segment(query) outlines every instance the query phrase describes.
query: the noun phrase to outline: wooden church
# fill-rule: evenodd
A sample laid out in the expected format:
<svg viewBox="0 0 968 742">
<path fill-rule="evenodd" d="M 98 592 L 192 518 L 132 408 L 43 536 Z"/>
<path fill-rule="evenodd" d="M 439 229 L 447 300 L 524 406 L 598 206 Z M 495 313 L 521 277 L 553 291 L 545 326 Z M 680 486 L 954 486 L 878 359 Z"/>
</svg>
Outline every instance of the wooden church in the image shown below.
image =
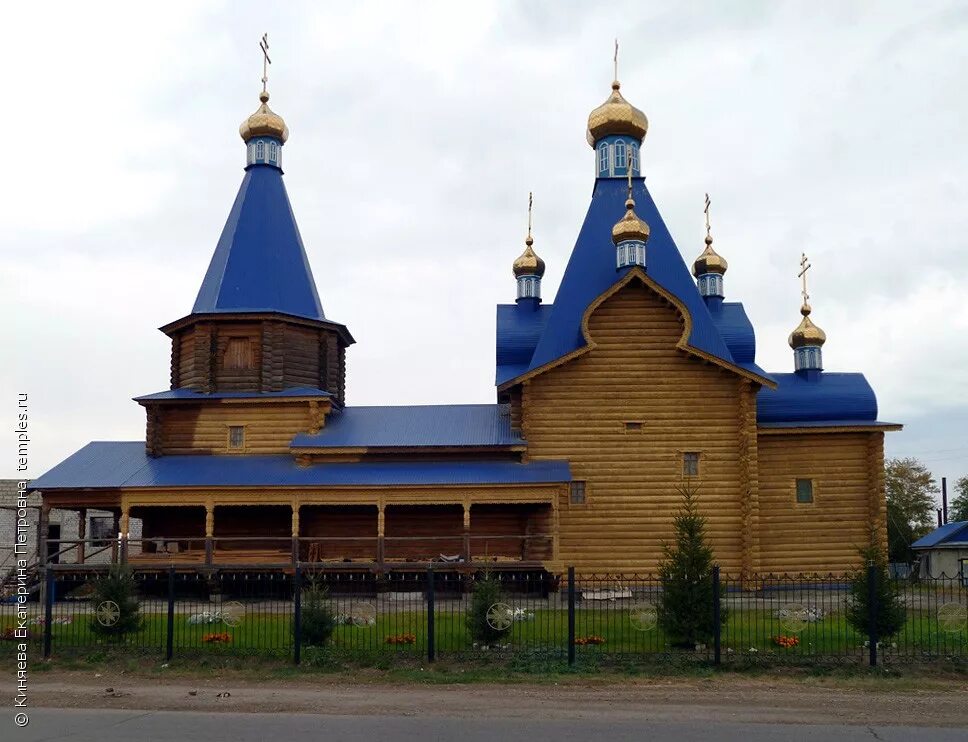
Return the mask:
<svg viewBox="0 0 968 742">
<path fill-rule="evenodd" d="M 43 497 L 42 519 L 51 508 L 114 512 L 122 557 L 134 564 L 292 565 L 296 561 L 325 564 L 328 569 L 394 572 L 435 561 L 439 568 L 472 569 L 486 562 L 495 569 L 559 572 L 572 564 L 581 572 L 655 572 L 686 482 L 697 490 L 717 561 L 732 574 L 842 572 L 857 565 L 859 547 L 886 539 L 882 435 L 901 426 L 878 421 L 875 395 L 862 374 L 824 371 L 824 333 L 812 322 L 805 287 L 801 321 L 790 336 L 793 372 L 767 373 L 756 364 L 754 330 L 740 301 L 725 301 L 726 260 L 714 250 L 710 233 L 690 272 L 646 187 L 640 152 L 649 125 L 644 113 L 626 101 L 616 80 L 607 99 L 588 118 L 587 139 L 594 153 L 595 181 L 591 202 L 553 304 L 542 302 L 543 264 L 529 232 L 523 254 L 513 262 L 517 301 L 497 306 L 496 404 L 364 407 L 349 405 L 344 358 L 354 339 L 347 327 L 325 315 L 283 181 L 282 156 L 290 132 L 262 89 L 259 108 L 240 125 L 246 158 L 244 177 L 191 312 L 160 329 L 171 339 L 171 389 L 135 398 L 146 411 L 146 441 L 90 443 L 31 484 Z M 141 539 L 129 539 L 133 518 L 141 520 Z"/>
</svg>

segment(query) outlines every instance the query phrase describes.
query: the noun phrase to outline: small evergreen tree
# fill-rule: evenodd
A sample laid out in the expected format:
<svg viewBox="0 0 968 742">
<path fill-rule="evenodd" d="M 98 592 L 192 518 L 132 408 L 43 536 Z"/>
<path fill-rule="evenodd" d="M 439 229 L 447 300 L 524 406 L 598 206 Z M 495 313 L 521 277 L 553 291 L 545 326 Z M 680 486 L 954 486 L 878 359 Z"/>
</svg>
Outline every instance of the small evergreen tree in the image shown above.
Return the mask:
<svg viewBox="0 0 968 742">
<path fill-rule="evenodd" d="M 494 604 L 503 602 L 503 593 L 500 581 L 490 573 L 485 573 L 482 578 L 475 581 L 471 602 L 466 615 L 466 625 L 473 639 L 478 642 L 488 644 L 496 641 L 502 637 L 510 630 L 510 626 L 503 629 L 498 629 L 488 623 L 487 616 L 488 611 Z"/>
<path fill-rule="evenodd" d="M 860 550 L 863 565 L 851 575 L 851 584 L 846 616 L 849 625 L 858 632 L 866 636 L 871 632 L 870 609 L 872 599 L 876 601 L 877 609 L 875 625 L 878 640 L 886 639 L 898 633 L 907 621 L 907 610 L 904 602 L 899 583 L 889 576 L 887 561 L 883 552 L 878 546 L 870 546 Z M 871 565 L 876 569 L 872 595 L 868 583 L 868 570 Z"/>
<path fill-rule="evenodd" d="M 303 590 L 301 600 L 301 628 L 302 642 L 308 646 L 323 646 L 329 641 L 335 629 L 336 623 L 336 616 L 327 601 L 328 591 L 326 587 L 321 585 L 311 577 L 308 581 L 308 588 Z"/>
<path fill-rule="evenodd" d="M 682 497 L 682 505 L 674 520 L 676 537 L 673 545 L 663 544 L 664 558 L 658 569 L 663 590 L 658 605 L 658 623 L 675 647 L 691 647 L 711 640 L 716 630 L 714 612 L 713 577 L 713 550 L 706 544 L 705 519 L 699 512 L 695 485 L 687 483 L 677 489 Z M 727 608 L 721 604 L 720 611 L 721 624 L 726 624 Z"/>
<path fill-rule="evenodd" d="M 121 638 L 128 633 L 138 631 L 143 624 L 137 595 L 138 589 L 132 570 L 122 565 L 112 565 L 106 575 L 94 581 L 90 598 L 90 604 L 94 612 L 89 626 L 93 634 L 110 638 Z M 113 605 L 117 605 L 117 615 L 115 620 Z"/>
</svg>

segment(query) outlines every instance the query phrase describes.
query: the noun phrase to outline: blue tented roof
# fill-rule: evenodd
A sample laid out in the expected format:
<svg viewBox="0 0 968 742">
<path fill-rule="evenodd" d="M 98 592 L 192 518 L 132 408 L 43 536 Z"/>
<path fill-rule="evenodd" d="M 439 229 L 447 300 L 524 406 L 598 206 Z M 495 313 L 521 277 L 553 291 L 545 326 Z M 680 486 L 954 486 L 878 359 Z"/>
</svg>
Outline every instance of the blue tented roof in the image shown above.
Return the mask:
<svg viewBox="0 0 968 742">
<path fill-rule="evenodd" d="M 537 343 L 551 313 L 552 305 L 539 305 L 535 310 L 526 305 L 511 304 L 513 305 L 497 305 L 496 330 L 496 382 L 498 386 L 527 371 Z"/>
<path fill-rule="evenodd" d="M 256 165 L 248 168 L 196 299 L 192 314 L 254 312 L 277 312 L 317 320 L 326 319 L 279 168 Z"/>
<path fill-rule="evenodd" d="M 615 249 L 611 240 L 611 227 L 624 215 L 627 186 L 626 180 L 602 178 L 596 180 L 589 209 L 567 266 L 549 317 L 530 361 L 528 370 L 535 370 L 585 346 L 581 330 L 581 321 L 589 305 L 625 275 L 630 269 L 615 270 Z M 646 250 L 647 275 L 680 300 L 686 307 L 692 318 L 689 346 L 734 365 L 738 364 L 720 334 L 642 178 L 632 181 L 637 215 L 649 224 L 651 233 Z"/>
<path fill-rule="evenodd" d="M 757 396 L 757 420 L 759 424 L 778 423 L 818 423 L 827 425 L 862 424 L 874 424 L 877 419 L 877 402 L 873 391 L 863 374 L 822 372 L 815 378 L 807 378 L 795 373 L 776 373 L 771 375 L 778 385 L 776 389 L 761 388 Z"/>
<path fill-rule="evenodd" d="M 509 405 L 484 404 L 478 405 L 377 406 L 365 407 L 347 407 L 329 415 L 324 428 L 317 434 L 299 434 L 292 441 L 292 448 L 426 447 L 503 447 L 525 445 L 525 441 L 511 429 Z"/>
<path fill-rule="evenodd" d="M 352 486 L 526 484 L 570 482 L 569 464 L 561 460 L 536 461 L 525 464 L 511 461 L 489 461 L 471 460 L 440 462 L 415 461 L 411 462 L 323 463 L 300 467 L 290 455 L 181 455 L 152 458 L 146 454 L 144 442 L 92 442 L 31 483 L 30 489 L 49 491 L 54 489 L 234 486 Z"/>
<path fill-rule="evenodd" d="M 938 547 L 953 547 L 968 548 L 968 521 L 948 522 L 927 534 L 913 543 L 910 548 L 916 549 Z"/>
<path fill-rule="evenodd" d="M 140 396 L 132 399 L 139 402 L 152 401 L 176 401 L 180 400 L 195 401 L 202 401 L 218 399 L 275 399 L 315 397 L 326 398 L 334 396 L 325 390 L 309 387 L 296 387 L 274 392 L 249 392 L 241 391 L 202 393 L 191 389 L 181 388 Z"/>
</svg>

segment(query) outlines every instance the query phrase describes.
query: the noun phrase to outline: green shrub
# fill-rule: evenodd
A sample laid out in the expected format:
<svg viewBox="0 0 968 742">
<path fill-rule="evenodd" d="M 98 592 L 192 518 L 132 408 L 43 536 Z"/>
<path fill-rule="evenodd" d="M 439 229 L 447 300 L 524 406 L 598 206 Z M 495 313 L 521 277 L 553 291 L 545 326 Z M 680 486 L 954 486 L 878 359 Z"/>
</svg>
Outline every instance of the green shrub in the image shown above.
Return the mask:
<svg viewBox="0 0 968 742">
<path fill-rule="evenodd" d="M 487 612 L 494 604 L 504 602 L 503 592 L 499 580 L 488 573 L 475 582 L 471 602 L 466 615 L 466 625 L 473 639 L 479 643 L 488 644 L 493 643 L 507 634 L 510 629 L 510 625 L 504 629 L 497 629 L 487 622 Z"/>
<path fill-rule="evenodd" d="M 327 602 L 328 592 L 325 586 L 320 586 L 313 580 L 309 580 L 309 587 L 302 592 L 301 616 L 301 631 L 303 644 L 310 646 L 323 646 L 328 642 L 334 631 L 336 624 L 336 619 L 333 611 Z"/>
<path fill-rule="evenodd" d="M 143 624 L 137 595 L 138 587 L 131 570 L 123 565 L 113 565 L 106 575 L 95 580 L 92 587 L 90 598 L 90 604 L 94 613 L 91 619 L 90 628 L 95 635 L 118 639 L 129 633 L 138 631 Z M 117 606 L 117 621 L 108 625 L 104 623 L 109 613 L 114 613 L 109 609 L 111 602 Z"/>
<path fill-rule="evenodd" d="M 864 565 L 851 575 L 851 588 L 846 614 L 847 621 L 859 634 L 869 635 L 871 626 L 870 617 L 871 599 L 876 600 L 877 612 L 875 624 L 878 640 L 889 638 L 898 633 L 907 621 L 907 611 L 899 583 L 889 577 L 887 561 L 881 549 L 875 546 L 860 550 Z M 869 590 L 868 577 L 869 564 L 875 568 L 875 574 L 873 596 Z"/>
<path fill-rule="evenodd" d="M 674 545 L 664 544 L 664 558 L 659 568 L 662 591 L 658 608 L 658 623 L 675 647 L 690 647 L 709 642 L 715 634 L 713 579 L 713 551 L 706 543 L 705 518 L 699 513 L 695 488 L 690 483 L 678 488 L 682 498 L 682 505 L 674 520 L 676 537 Z M 720 610 L 721 624 L 726 624 L 727 610 L 721 601 Z"/>
</svg>

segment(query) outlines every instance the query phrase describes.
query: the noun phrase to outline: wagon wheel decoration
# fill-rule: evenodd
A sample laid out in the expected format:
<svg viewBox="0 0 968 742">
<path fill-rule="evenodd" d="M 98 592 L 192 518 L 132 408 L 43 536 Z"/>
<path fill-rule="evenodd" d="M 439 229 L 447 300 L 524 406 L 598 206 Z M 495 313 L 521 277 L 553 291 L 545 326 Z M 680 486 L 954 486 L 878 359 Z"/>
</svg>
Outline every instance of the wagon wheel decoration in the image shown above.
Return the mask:
<svg viewBox="0 0 968 742">
<path fill-rule="evenodd" d="M 506 631 L 511 625 L 513 621 L 513 609 L 506 603 L 499 602 L 491 605 L 486 612 L 485 617 L 487 624 L 496 631 Z"/>
<path fill-rule="evenodd" d="M 115 601 L 107 600 L 98 604 L 95 610 L 95 617 L 98 623 L 104 627 L 110 627 L 116 625 L 120 619 L 121 612 L 119 606 Z"/>
<path fill-rule="evenodd" d="M 968 622 L 968 606 L 962 605 L 958 603 L 953 602 L 944 604 L 938 608 L 937 615 L 939 625 L 944 632 L 953 633 L 957 633 L 963 630 Z"/>
<path fill-rule="evenodd" d="M 651 604 L 644 604 L 632 608 L 629 612 L 629 617 L 632 628 L 638 631 L 644 632 L 652 630 L 657 624 L 657 610 L 655 606 Z"/>
<path fill-rule="evenodd" d="M 352 607 L 350 615 L 352 623 L 359 627 L 371 625 L 375 622 L 376 610 L 373 604 L 364 602 L 356 604 Z"/>
<path fill-rule="evenodd" d="M 780 624 L 783 629 L 793 634 L 797 634 L 803 631 L 809 623 L 809 613 L 807 608 L 802 605 L 792 603 L 784 606 L 779 610 L 778 615 L 780 619 Z"/>
<path fill-rule="evenodd" d="M 245 615 L 245 609 L 244 605 L 237 601 L 231 601 L 222 605 L 220 613 L 222 620 L 227 627 L 235 627 L 240 624 Z"/>
</svg>

